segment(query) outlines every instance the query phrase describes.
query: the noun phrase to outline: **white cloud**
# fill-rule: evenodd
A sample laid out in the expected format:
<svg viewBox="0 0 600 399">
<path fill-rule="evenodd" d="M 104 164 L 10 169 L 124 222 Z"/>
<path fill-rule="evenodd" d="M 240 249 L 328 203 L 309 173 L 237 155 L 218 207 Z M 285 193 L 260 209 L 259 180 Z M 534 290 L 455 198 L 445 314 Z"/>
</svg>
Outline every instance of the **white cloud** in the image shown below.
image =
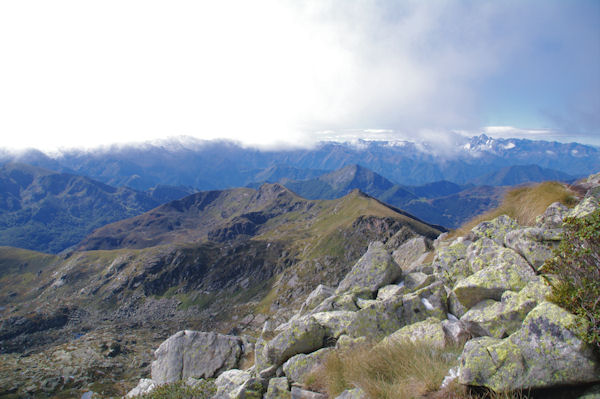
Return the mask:
<svg viewBox="0 0 600 399">
<path fill-rule="evenodd" d="M 136 141 L 182 135 L 206 138 L 230 138 L 253 144 L 309 144 L 325 136 L 322 131 L 333 131 L 335 136 L 382 137 L 417 139 L 451 129 L 474 130 L 485 123 L 480 119 L 480 105 L 485 94 L 478 91 L 480 83 L 494 74 L 517 53 L 525 39 L 523 22 L 515 19 L 520 2 L 449 2 L 439 1 L 367 2 L 347 0 L 260 1 L 227 0 L 216 2 L 137 0 L 109 0 L 102 2 L 24 0 L 0 3 L 0 113 L 3 145 L 48 147 L 82 145 L 90 146 L 110 142 Z"/>
</svg>

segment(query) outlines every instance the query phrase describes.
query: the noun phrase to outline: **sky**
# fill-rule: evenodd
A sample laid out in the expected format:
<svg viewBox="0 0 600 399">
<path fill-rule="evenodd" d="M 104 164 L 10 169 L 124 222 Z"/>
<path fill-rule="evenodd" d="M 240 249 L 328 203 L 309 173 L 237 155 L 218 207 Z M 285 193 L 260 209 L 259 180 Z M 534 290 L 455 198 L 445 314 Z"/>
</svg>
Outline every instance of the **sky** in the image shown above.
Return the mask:
<svg viewBox="0 0 600 399">
<path fill-rule="evenodd" d="M 307 0 L 206 1 L 106 0 L 21 0 L 0 2 L 0 147 L 53 149 L 161 139 L 173 136 L 191 136 L 205 139 L 226 138 L 261 146 L 309 145 L 319 140 L 342 138 L 434 140 L 445 135 L 475 135 L 483 133 L 496 137 L 516 137 L 600 144 L 600 0 L 411 1 Z"/>
</svg>

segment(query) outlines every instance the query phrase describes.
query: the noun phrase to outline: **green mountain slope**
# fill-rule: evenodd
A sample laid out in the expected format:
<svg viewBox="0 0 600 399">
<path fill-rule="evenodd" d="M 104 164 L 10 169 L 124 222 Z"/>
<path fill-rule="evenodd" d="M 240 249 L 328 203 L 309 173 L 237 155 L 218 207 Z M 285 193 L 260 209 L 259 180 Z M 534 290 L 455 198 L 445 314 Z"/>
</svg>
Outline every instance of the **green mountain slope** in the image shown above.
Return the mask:
<svg viewBox="0 0 600 399">
<path fill-rule="evenodd" d="M 134 216 L 157 206 L 159 202 L 145 194 L 125 187 L 115 188 L 82 176 L 55 172 L 23 164 L 12 163 L 0 168 L 0 245 L 5 245 L 37 250 L 45 252 L 57 253 L 77 243 L 93 229 L 114 221 Z"/>
</svg>

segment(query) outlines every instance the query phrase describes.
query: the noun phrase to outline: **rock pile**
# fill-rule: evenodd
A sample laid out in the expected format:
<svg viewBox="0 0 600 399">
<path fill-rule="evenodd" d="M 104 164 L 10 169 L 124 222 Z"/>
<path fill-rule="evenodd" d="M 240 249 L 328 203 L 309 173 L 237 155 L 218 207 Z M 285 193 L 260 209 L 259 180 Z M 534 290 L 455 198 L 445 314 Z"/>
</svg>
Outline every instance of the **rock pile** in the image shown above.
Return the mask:
<svg viewBox="0 0 600 399">
<path fill-rule="evenodd" d="M 217 397 L 226 399 L 256 397 L 268 399 L 285 398 L 327 398 L 322 394 L 305 390 L 306 377 L 332 351 L 363 341 L 381 341 L 381 346 L 391 341 L 418 340 L 439 348 L 465 345 L 458 364 L 447 379 L 455 378 L 461 384 L 491 388 L 496 391 L 543 388 L 600 382 L 600 361 L 592 348 L 580 339 L 585 324 L 574 315 L 547 301 L 549 287 L 538 271 L 560 239 L 562 221 L 566 216 L 583 217 L 598 208 L 598 184 L 591 184 L 588 194 L 578 206 L 570 210 L 559 204 L 552 204 L 531 228 L 520 226 L 506 215 L 480 224 L 467 235 L 449 242 L 442 237 L 433 244 L 436 252 L 432 262 L 422 263 L 432 244 L 419 239 L 392 250 L 375 241 L 337 287 L 318 286 L 307 298 L 298 312 L 289 320 L 273 329 L 267 325 L 253 347 L 238 337 L 188 331 L 177 333 L 162 344 L 155 353 L 156 359 L 152 367 L 152 380 L 142 380 L 135 393 L 157 384 L 183 379 L 216 377 Z M 246 371 L 237 369 L 240 356 L 254 350 L 254 366 Z M 343 392 L 338 398 L 365 398 L 365 394 L 358 388 Z M 598 183 L 593 175 L 589 181 Z"/>
</svg>

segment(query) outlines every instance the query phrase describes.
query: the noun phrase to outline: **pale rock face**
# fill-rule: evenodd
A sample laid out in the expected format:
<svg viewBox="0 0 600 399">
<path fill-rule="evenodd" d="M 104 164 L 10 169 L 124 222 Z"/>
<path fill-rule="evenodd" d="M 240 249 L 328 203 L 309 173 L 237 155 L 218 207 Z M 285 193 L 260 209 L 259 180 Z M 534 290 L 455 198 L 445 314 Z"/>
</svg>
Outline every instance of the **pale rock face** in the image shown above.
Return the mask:
<svg viewBox="0 0 600 399">
<path fill-rule="evenodd" d="M 472 242 L 461 238 L 452 242 L 449 246 L 440 248 L 437 253 L 432 263 L 433 270 L 436 276 L 446 282 L 453 284 L 459 279 L 467 276 L 471 274 L 471 270 L 467 267 L 466 262 L 467 248 Z"/>
<path fill-rule="evenodd" d="M 411 342 L 416 343 L 423 343 L 429 346 L 441 349 L 446 346 L 446 336 L 440 320 L 432 317 L 417 323 L 411 324 L 401 328 L 381 341 L 380 345 L 387 345 L 395 343 Z"/>
<path fill-rule="evenodd" d="M 152 379 L 159 384 L 169 383 L 189 377 L 198 378 L 210 378 L 218 376 L 221 372 L 236 367 L 242 353 L 242 340 L 238 337 L 219 334 L 212 332 L 202 332 L 186 330 L 175 334 L 163 342 L 155 352 L 155 360 L 152 364 Z"/>
<path fill-rule="evenodd" d="M 157 385 L 155 381 L 151 379 L 140 379 L 140 380 L 137 386 L 127 393 L 126 398 L 133 398 L 137 396 L 146 394 L 151 392 Z"/>
<path fill-rule="evenodd" d="M 377 300 L 381 300 L 382 301 L 401 294 L 404 289 L 404 285 L 393 284 L 392 285 L 388 285 L 381 287 L 378 291 L 377 296 Z"/>
<path fill-rule="evenodd" d="M 509 263 L 502 261 L 485 268 L 459 281 L 455 286 L 453 291 L 457 298 L 464 307 L 469 308 L 482 301 L 487 299 L 500 300 L 503 293 L 508 290 L 518 291 L 524 287 L 528 282 L 534 278 L 535 274 L 531 267 L 524 262 L 520 263 Z"/>
<path fill-rule="evenodd" d="M 484 238 L 491 239 L 499 245 L 502 245 L 505 235 L 511 231 L 520 228 L 517 222 L 506 215 L 502 215 L 490 221 L 485 221 L 473 228 L 467 237 L 469 240 L 474 241 Z"/>
<path fill-rule="evenodd" d="M 310 353 L 323 347 L 326 329 L 322 326 L 310 316 L 306 316 L 292 322 L 287 329 L 283 331 L 265 345 L 263 350 L 269 363 L 277 367 L 281 366 L 286 360 L 295 355 L 301 353 Z"/>
<path fill-rule="evenodd" d="M 568 212 L 567 217 L 582 218 L 590 214 L 596 210 L 600 207 L 599 200 L 598 196 L 588 196 L 583 200 L 576 206 Z"/>
<path fill-rule="evenodd" d="M 492 300 L 485 300 L 477 304 L 468 311 L 461 319 L 473 336 L 491 336 L 497 338 L 503 338 L 515 332 L 521 325 L 528 313 L 540 303 L 544 301 L 546 296 L 550 293 L 550 288 L 541 277 L 537 276 L 519 292 L 505 291 L 499 302 Z"/>
<path fill-rule="evenodd" d="M 571 385 L 591 383 L 600 381 L 600 364 L 592 347 L 584 343 L 580 338 L 585 325 L 584 321 L 555 305 L 544 301 L 531 311 L 525 319 L 521 328 L 507 338 L 503 339 L 488 337 L 477 338 L 467 342 L 460 360 L 459 382 L 466 385 L 485 386 L 498 392 L 517 389 L 544 388 L 560 385 Z"/>
<path fill-rule="evenodd" d="M 268 388 L 266 393 L 263 399 L 291 399 L 291 393 L 289 389 L 289 383 L 287 377 L 279 377 L 277 378 L 272 378 L 269 382 Z"/>
<path fill-rule="evenodd" d="M 541 228 L 548 229 L 557 229 L 562 227 L 564 218 L 569 211 L 567 207 L 558 202 L 555 202 L 548 207 L 544 213 L 536 218 L 536 226 Z"/>
<path fill-rule="evenodd" d="M 350 271 L 340 283 L 336 291 L 337 295 L 347 292 L 360 291 L 366 289 L 373 293 L 377 291 L 381 287 L 390 284 L 399 279 L 402 275 L 402 270 L 393 259 L 381 242 L 374 242 L 369 245 L 367 252 L 357 262 Z"/>
<path fill-rule="evenodd" d="M 221 374 L 215 381 L 217 391 L 214 397 L 216 399 L 243 399 L 261 397 L 266 390 L 266 385 L 267 381 L 260 378 L 253 377 L 251 373 L 242 370 L 232 369 Z"/>
<path fill-rule="evenodd" d="M 545 229 L 537 227 L 532 227 L 513 231 L 506 235 L 504 245 L 508 248 L 512 249 L 526 259 L 529 264 L 537 270 L 542 266 L 546 259 L 552 255 L 552 251 L 560 242 L 562 229 Z"/>
<path fill-rule="evenodd" d="M 329 312 L 322 312 L 313 314 L 312 316 L 316 322 L 324 328 L 328 337 L 337 338 L 342 335 L 351 333 L 358 318 L 358 313 L 350 311 L 331 311 Z"/>
<path fill-rule="evenodd" d="M 291 382 L 295 382 L 303 384 L 307 375 L 314 371 L 317 367 L 323 363 L 326 357 L 334 348 L 324 348 L 309 354 L 299 354 L 292 357 L 283 364 L 283 370 L 285 375 Z"/>
<path fill-rule="evenodd" d="M 392 253 L 392 256 L 394 260 L 404 272 L 410 272 L 415 266 L 419 265 L 423 257 L 431 248 L 430 241 L 424 237 L 416 237 L 407 241 Z"/>
<path fill-rule="evenodd" d="M 323 394 L 316 392 L 314 392 L 299 388 L 300 387 L 293 386 L 291 390 L 291 398 L 294 399 L 327 399 L 327 396 Z"/>
<path fill-rule="evenodd" d="M 334 295 L 335 290 L 327 286 L 319 284 L 316 289 L 312 291 L 310 295 L 306 299 L 301 307 L 299 314 L 302 315 L 307 313 L 312 310 L 320 304 L 326 299 Z"/>
</svg>

